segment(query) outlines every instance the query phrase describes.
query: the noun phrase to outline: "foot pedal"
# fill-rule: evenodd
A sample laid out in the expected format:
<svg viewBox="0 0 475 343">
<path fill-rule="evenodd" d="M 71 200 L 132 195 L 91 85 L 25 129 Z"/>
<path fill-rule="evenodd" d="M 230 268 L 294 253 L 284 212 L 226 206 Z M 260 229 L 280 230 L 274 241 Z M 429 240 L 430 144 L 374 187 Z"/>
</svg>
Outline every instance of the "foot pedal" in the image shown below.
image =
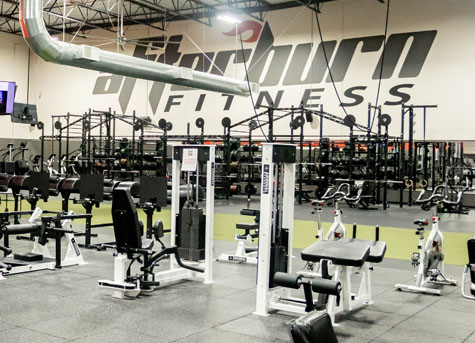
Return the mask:
<svg viewBox="0 0 475 343">
<path fill-rule="evenodd" d="M 35 261 L 39 261 L 43 260 L 43 255 L 39 254 L 31 253 L 28 253 L 24 254 L 14 254 L 14 259 L 30 262 Z"/>
</svg>

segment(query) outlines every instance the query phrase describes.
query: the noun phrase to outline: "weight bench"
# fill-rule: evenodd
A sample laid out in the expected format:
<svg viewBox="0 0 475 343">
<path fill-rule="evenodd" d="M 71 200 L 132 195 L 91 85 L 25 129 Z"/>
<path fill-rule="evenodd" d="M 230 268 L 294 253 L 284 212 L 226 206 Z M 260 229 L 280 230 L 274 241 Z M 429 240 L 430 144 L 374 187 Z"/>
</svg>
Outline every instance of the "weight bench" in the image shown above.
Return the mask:
<svg viewBox="0 0 475 343">
<path fill-rule="evenodd" d="M 336 297 L 330 296 L 327 311 L 333 323 L 336 314 L 343 311 L 350 311 L 359 306 L 373 303 L 372 302 L 371 277 L 370 272 L 372 269 L 371 263 L 380 263 L 384 258 L 386 250 L 386 243 L 381 241 L 363 240 L 353 238 L 349 239 L 341 239 L 337 241 L 318 241 L 302 251 L 301 256 L 304 261 L 324 263 L 328 265 L 321 270 L 327 270 L 332 280 L 341 282 L 342 288 L 341 297 L 341 301 L 337 301 Z M 354 272 L 358 272 L 361 276 L 358 293 L 352 293 L 351 277 Z M 304 276 L 311 277 L 313 273 L 307 273 L 303 272 Z"/>
<path fill-rule="evenodd" d="M 240 214 L 243 215 L 255 217 L 255 223 L 236 223 L 236 230 L 244 230 L 244 234 L 236 233 L 235 240 L 238 242 L 236 250 L 234 254 L 221 254 L 217 261 L 226 262 L 246 263 L 257 264 L 257 246 L 251 243 L 255 240 L 254 239 L 259 237 L 259 220 L 260 210 L 246 208 L 241 210 Z"/>
<path fill-rule="evenodd" d="M 34 211 L 23 211 L 2 213 L 2 220 L 3 224 L 0 228 L 0 238 L 4 239 L 4 246 L 0 246 L 0 251 L 4 252 L 4 258 L 0 263 L 0 281 L 4 276 L 48 269 L 51 270 L 74 265 L 81 265 L 85 264 L 83 257 L 80 251 L 71 226 L 71 221 L 74 219 L 84 218 L 86 215 L 76 215 L 73 211 L 69 211 L 67 214 L 44 211 L 37 207 Z M 12 251 L 9 247 L 9 235 L 31 234 L 34 237 L 33 248 L 30 253 L 22 254 L 15 253 L 11 258 Z M 30 214 L 29 223 L 8 225 L 8 216 L 16 216 Z M 61 245 L 61 237 L 64 235 L 68 244 L 67 252 L 62 260 Z M 55 240 L 55 256 L 51 254 L 48 248 L 49 239 Z M 51 213 L 55 215 L 46 217 L 41 216 L 45 213 Z"/>
<path fill-rule="evenodd" d="M 179 256 L 177 246 L 165 248 L 158 252 L 152 251 L 154 240 L 142 241 L 143 231 L 143 225 L 138 219 L 137 209 L 133 201 L 130 189 L 127 185 L 119 185 L 113 190 L 112 203 L 112 214 L 116 248 L 118 253 L 115 258 L 114 263 L 114 280 L 99 280 L 99 286 L 113 290 L 113 297 L 119 298 L 132 297 L 136 297 L 144 290 L 152 290 L 160 285 L 160 281 L 156 281 L 156 275 L 153 271 L 154 267 L 158 266 L 159 261 L 169 256 L 174 255 L 177 263 L 181 268 L 194 272 L 203 273 L 203 269 L 183 264 Z M 135 262 L 142 262 L 140 270 L 143 273 L 136 275 L 131 275 L 131 265 Z M 166 281 L 173 281 L 171 275 Z"/>
<path fill-rule="evenodd" d="M 469 261 L 467 265 L 465 266 L 462 279 L 462 294 L 465 299 L 475 300 L 475 238 L 470 238 L 467 242 Z M 466 279 L 469 274 L 470 276 L 470 293 L 466 290 L 467 286 Z"/>
</svg>

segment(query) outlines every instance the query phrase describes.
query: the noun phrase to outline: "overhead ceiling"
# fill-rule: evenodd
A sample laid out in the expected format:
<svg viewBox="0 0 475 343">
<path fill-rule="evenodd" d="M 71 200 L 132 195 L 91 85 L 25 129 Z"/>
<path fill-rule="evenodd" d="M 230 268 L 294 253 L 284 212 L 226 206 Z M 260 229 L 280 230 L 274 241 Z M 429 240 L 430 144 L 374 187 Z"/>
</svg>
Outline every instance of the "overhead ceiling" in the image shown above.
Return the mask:
<svg viewBox="0 0 475 343">
<path fill-rule="evenodd" d="M 180 20 L 192 20 L 211 27 L 211 18 L 220 13 L 233 13 L 262 21 L 268 11 L 300 6 L 314 6 L 315 2 L 319 3 L 335 0 L 63 0 L 44 0 L 44 18 L 47 28 L 52 34 L 64 32 L 73 35 L 86 36 L 90 30 L 99 29 L 110 31 L 116 33 L 122 27 L 138 24 L 142 24 L 156 29 L 164 31 L 168 22 Z M 21 29 L 18 21 L 19 13 L 19 0 L 0 0 L 0 31 L 15 34 L 21 34 Z"/>
</svg>

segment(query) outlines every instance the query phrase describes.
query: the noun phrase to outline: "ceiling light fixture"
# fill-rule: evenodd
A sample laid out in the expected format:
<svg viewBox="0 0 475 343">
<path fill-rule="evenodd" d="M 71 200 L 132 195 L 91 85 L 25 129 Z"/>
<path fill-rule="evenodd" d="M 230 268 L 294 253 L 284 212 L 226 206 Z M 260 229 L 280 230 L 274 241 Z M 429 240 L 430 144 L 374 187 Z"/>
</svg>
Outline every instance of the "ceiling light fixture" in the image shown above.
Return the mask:
<svg viewBox="0 0 475 343">
<path fill-rule="evenodd" d="M 241 23 L 241 20 L 238 19 L 234 17 L 227 15 L 218 15 L 217 18 L 223 21 L 227 21 L 225 22 L 236 24 Z"/>
</svg>

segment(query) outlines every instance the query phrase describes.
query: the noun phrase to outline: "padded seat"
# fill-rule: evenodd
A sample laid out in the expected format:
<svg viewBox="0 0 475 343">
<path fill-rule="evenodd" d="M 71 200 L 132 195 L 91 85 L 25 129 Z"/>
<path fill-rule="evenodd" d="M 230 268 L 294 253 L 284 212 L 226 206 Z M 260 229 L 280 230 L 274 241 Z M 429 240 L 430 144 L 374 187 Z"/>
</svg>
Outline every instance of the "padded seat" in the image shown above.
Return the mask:
<svg viewBox="0 0 475 343">
<path fill-rule="evenodd" d="M 368 258 L 367 261 L 373 263 L 381 263 L 384 258 L 386 250 L 386 243 L 382 241 L 366 240 L 358 239 L 350 238 L 352 239 L 345 238 L 341 239 L 337 242 L 352 244 L 359 243 L 361 243 L 370 247 L 370 253 Z"/>
<path fill-rule="evenodd" d="M 259 215 L 260 211 L 259 209 L 252 209 L 244 208 L 246 209 L 242 209 L 240 212 L 241 215 L 251 216 L 255 216 Z"/>
<path fill-rule="evenodd" d="M 259 224 L 255 223 L 237 223 L 236 226 L 237 229 L 240 229 L 248 231 L 253 230 L 258 230 L 259 226 Z"/>
<path fill-rule="evenodd" d="M 323 259 L 330 260 L 335 264 L 346 266 L 361 267 L 368 259 L 370 252 L 370 248 L 368 244 L 354 242 L 350 244 L 338 241 L 318 241 L 302 251 L 301 254 L 302 259 L 306 261 L 317 262 Z"/>
</svg>

